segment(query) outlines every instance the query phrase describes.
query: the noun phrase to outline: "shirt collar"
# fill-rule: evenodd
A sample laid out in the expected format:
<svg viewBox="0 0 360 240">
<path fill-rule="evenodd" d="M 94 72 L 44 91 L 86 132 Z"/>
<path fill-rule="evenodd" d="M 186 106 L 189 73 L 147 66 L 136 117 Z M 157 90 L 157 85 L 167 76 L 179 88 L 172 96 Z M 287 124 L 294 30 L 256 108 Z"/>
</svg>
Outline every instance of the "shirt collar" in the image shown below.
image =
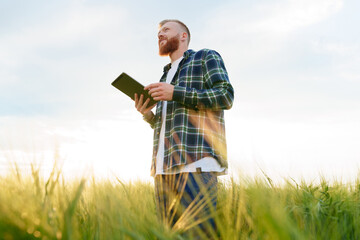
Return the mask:
<svg viewBox="0 0 360 240">
<path fill-rule="evenodd" d="M 182 61 L 187 59 L 193 52 L 194 54 L 194 51 L 192 49 L 188 49 L 188 50 L 184 52 L 183 56 L 183 60 Z M 163 69 L 164 72 L 168 72 L 169 71 L 171 67 L 171 63 L 170 63 L 166 65 L 165 65 Z"/>
<path fill-rule="evenodd" d="M 170 63 L 166 65 L 165 65 L 163 70 L 164 72 L 168 72 L 169 71 L 171 67 L 171 63 Z"/>
<path fill-rule="evenodd" d="M 195 52 L 191 49 L 187 49 L 189 50 L 185 51 L 183 57 L 184 55 L 184 59 L 186 59 L 193 53 Z"/>
</svg>

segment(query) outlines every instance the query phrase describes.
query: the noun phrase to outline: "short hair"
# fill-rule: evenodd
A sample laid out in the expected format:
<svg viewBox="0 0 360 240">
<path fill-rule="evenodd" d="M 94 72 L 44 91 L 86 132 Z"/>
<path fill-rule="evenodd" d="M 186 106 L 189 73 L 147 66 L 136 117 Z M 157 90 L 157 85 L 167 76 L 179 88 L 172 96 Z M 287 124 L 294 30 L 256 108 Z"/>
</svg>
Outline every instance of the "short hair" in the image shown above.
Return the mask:
<svg viewBox="0 0 360 240">
<path fill-rule="evenodd" d="M 162 20 L 159 24 L 160 28 L 161 27 L 165 24 L 169 22 L 174 22 L 179 24 L 182 29 L 182 30 L 186 32 L 188 36 L 187 41 L 188 39 L 188 43 L 187 43 L 189 46 L 190 38 L 190 32 L 187 26 L 182 22 L 176 19 L 164 19 L 166 20 Z"/>
</svg>

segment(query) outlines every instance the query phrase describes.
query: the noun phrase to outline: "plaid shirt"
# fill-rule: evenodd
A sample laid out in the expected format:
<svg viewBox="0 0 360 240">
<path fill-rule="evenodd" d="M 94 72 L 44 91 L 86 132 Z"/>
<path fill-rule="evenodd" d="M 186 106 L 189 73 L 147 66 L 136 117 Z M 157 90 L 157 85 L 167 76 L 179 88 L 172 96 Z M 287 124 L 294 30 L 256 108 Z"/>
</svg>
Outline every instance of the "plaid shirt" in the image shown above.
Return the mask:
<svg viewBox="0 0 360 240">
<path fill-rule="evenodd" d="M 227 158 L 225 134 L 224 109 L 231 109 L 234 96 L 234 91 L 229 81 L 222 57 L 214 50 L 204 49 L 196 52 L 192 50 L 185 51 L 183 58 L 171 83 L 174 87 L 173 100 L 167 102 L 165 125 L 164 168 L 164 172 L 174 168 L 186 165 L 205 157 L 210 156 L 216 159 L 222 167 L 227 167 Z M 162 101 L 158 101 L 155 117 L 149 122 L 154 131 L 152 166 L 151 171 L 155 173 L 155 163 L 157 153 L 162 120 Z M 164 67 L 164 73 L 159 82 L 165 82 L 167 74 L 172 64 L 169 64 Z"/>
</svg>

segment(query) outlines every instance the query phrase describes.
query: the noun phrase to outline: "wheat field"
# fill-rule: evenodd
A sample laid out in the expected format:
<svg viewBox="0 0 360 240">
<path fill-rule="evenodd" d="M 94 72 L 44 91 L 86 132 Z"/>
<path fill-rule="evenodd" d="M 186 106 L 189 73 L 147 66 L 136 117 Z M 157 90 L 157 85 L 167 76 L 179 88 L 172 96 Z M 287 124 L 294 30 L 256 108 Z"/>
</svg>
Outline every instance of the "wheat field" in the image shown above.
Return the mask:
<svg viewBox="0 0 360 240">
<path fill-rule="evenodd" d="M 172 229 L 159 221 L 156 212 L 153 184 L 149 182 L 129 182 L 125 183 L 115 177 L 111 179 L 98 179 L 91 177 L 68 180 L 63 177 L 61 171 L 55 166 L 48 178 L 40 177 L 39 168 L 32 166 L 31 173 L 25 174 L 16 168 L 4 176 L 0 176 L 0 239 L 10 240 L 15 239 L 122 239 L 187 239 L 181 229 Z M 240 180 L 220 181 L 218 188 L 218 208 L 215 218 L 218 229 L 214 239 L 303 239 L 360 239 L 360 180 L 350 183 L 333 182 L 330 184 L 324 177 L 319 184 L 302 182 L 298 183 L 290 179 L 285 180 L 286 184 L 276 185 L 269 178 L 261 177 L 252 179 L 241 176 Z"/>
</svg>

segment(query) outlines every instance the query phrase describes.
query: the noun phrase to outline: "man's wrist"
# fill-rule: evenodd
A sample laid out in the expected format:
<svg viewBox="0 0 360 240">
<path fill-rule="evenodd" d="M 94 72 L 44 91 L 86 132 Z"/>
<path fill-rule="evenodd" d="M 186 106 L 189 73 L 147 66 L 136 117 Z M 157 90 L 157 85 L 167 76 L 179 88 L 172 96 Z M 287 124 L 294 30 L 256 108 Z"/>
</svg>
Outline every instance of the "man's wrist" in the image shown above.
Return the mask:
<svg viewBox="0 0 360 240">
<path fill-rule="evenodd" d="M 154 116 L 155 115 L 151 113 L 150 116 L 146 114 L 143 115 L 143 120 L 147 122 L 149 122 L 153 120 Z"/>
</svg>

